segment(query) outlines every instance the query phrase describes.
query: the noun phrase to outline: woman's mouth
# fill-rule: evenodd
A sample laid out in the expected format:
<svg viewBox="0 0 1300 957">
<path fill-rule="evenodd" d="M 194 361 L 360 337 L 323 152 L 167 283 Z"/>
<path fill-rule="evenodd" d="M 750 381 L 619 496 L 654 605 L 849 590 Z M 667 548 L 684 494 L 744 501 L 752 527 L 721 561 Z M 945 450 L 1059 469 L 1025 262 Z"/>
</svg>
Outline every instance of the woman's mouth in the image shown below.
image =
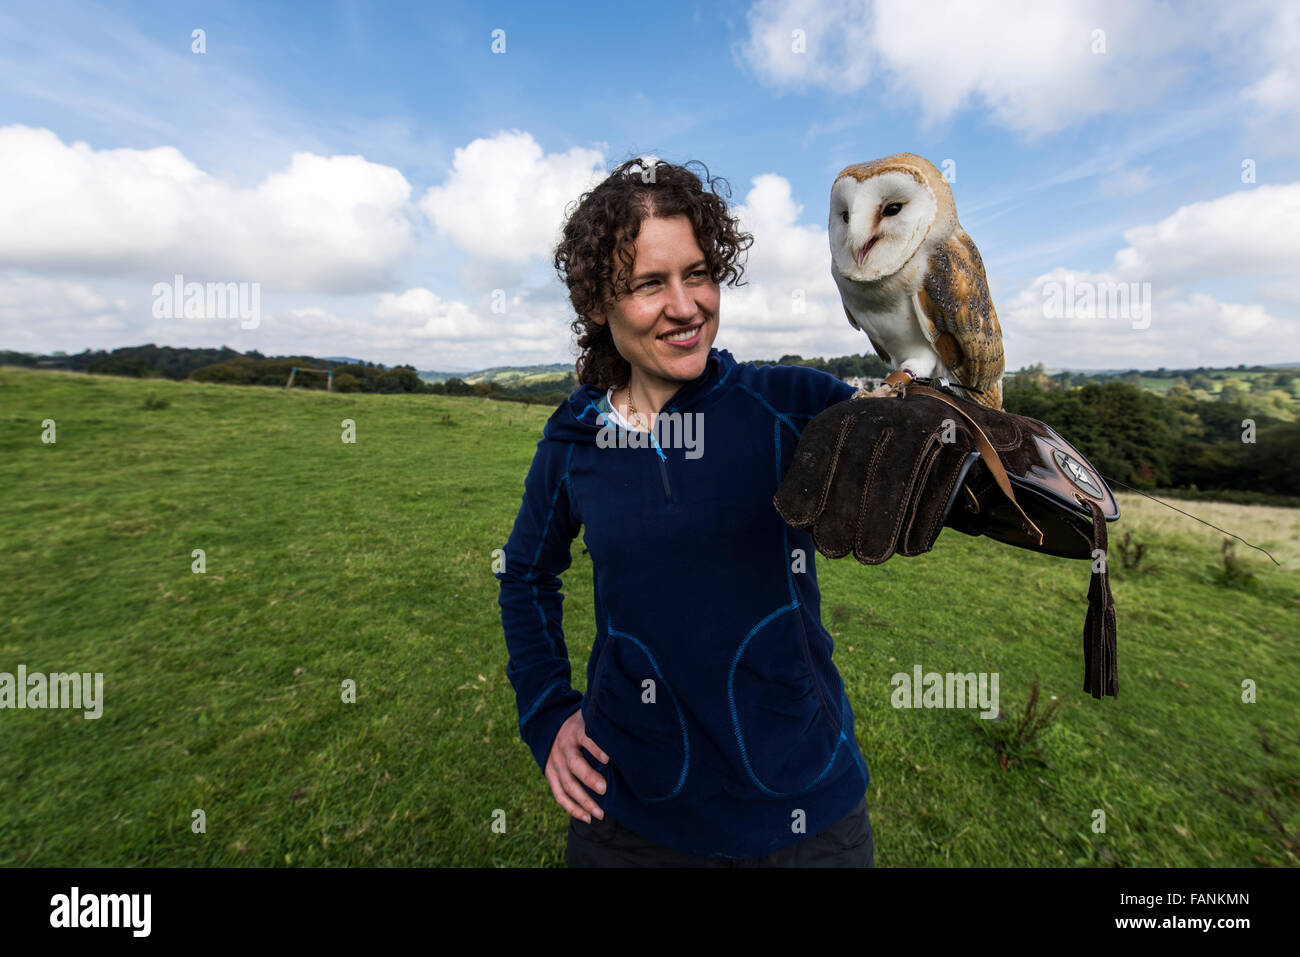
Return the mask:
<svg viewBox="0 0 1300 957">
<path fill-rule="evenodd" d="M 704 323 L 696 325 L 658 337 L 659 341 L 673 347 L 687 349 L 691 348 L 701 340 Z"/>
</svg>

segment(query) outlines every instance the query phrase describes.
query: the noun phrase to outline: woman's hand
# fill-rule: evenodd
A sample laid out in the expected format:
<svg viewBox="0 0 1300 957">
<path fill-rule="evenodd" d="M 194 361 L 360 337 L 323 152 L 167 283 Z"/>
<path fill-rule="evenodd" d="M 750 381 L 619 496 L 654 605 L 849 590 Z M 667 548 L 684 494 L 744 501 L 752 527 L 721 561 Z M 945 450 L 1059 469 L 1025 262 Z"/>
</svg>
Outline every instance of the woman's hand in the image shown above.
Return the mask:
<svg viewBox="0 0 1300 957">
<path fill-rule="evenodd" d="M 604 794 L 606 788 L 605 779 L 590 766 L 580 749 L 584 748 L 604 764 L 610 759 L 585 733 L 585 723 L 580 708 L 565 721 L 559 730 L 549 754 L 544 772 L 556 801 L 573 816 L 590 824 L 592 814 L 603 820 L 603 812 L 583 789 L 583 783 L 598 793 Z"/>
</svg>

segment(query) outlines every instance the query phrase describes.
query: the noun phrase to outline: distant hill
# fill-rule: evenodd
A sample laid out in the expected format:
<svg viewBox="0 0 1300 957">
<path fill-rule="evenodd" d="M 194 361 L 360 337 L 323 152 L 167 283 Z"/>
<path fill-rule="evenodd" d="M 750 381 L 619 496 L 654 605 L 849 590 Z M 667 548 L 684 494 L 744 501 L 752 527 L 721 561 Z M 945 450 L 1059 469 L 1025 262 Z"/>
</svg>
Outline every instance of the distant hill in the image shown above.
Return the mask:
<svg viewBox="0 0 1300 957">
<path fill-rule="evenodd" d="M 1055 367 L 1047 367 L 1043 370 L 1050 376 L 1063 372 L 1083 375 L 1117 377 L 1137 372 L 1146 377 L 1190 375 L 1198 371 L 1208 373 L 1220 372 L 1295 369 L 1300 370 L 1300 361 L 1236 367 L 1204 367 L 1179 369 L 1139 370 L 1133 367 L 1115 368 Z"/>
<path fill-rule="evenodd" d="M 366 363 L 359 359 L 314 357 L 307 355 L 285 356 L 267 356 L 256 350 L 250 350 L 242 353 L 225 346 L 218 348 L 198 348 L 159 346 L 151 344 L 122 347 L 110 351 L 87 349 L 71 355 L 61 351 L 46 355 L 0 350 L 0 364 L 142 378 L 161 377 L 180 380 L 199 370 L 240 361 L 263 362 L 270 360 L 285 360 L 288 369 L 294 365 L 337 370 L 349 366 L 359 366 L 383 371 L 390 368 L 378 363 Z"/>
<path fill-rule="evenodd" d="M 333 369 L 340 377 L 347 373 L 357 384 L 341 378 L 346 390 L 382 390 L 443 392 L 442 385 L 455 378 L 466 386 L 451 385 L 450 394 L 488 394 L 543 403 L 569 394 L 577 386 L 571 362 L 490 367 L 474 370 L 416 371 L 407 365 L 409 380 L 383 365 L 351 357 L 265 356 L 255 350 L 241 353 L 224 346 L 219 348 L 180 348 L 151 344 L 113 349 L 42 355 L 0 350 L 0 364 L 125 376 L 183 379 L 203 369 L 226 378 L 221 381 L 246 382 L 254 365 L 259 367 L 254 377 L 258 383 L 287 378 L 287 370 L 294 365 Z M 1254 366 L 1139 369 L 1044 368 L 1042 363 L 1006 373 L 1005 388 L 1032 381 L 1042 388 L 1072 388 L 1091 382 L 1125 381 L 1164 395 L 1182 381 L 1200 396 L 1230 397 L 1235 390 L 1257 393 L 1259 401 L 1271 401 L 1275 407 L 1269 412 L 1288 420 L 1300 412 L 1300 362 L 1281 362 Z M 750 359 L 755 364 L 797 364 L 819 369 L 842 379 L 882 376 L 888 369 L 873 353 L 826 358 L 784 355 L 778 360 Z M 321 386 L 324 379 L 306 378 L 303 387 Z M 393 372 L 386 380 L 380 373 Z"/>
<path fill-rule="evenodd" d="M 553 363 L 528 366 L 511 366 L 491 367 L 474 371 L 452 372 L 422 371 L 418 373 L 423 380 L 433 382 L 441 382 L 453 377 L 459 378 L 470 384 L 485 382 L 495 382 L 507 387 L 561 380 L 574 369 L 572 363 Z"/>
</svg>

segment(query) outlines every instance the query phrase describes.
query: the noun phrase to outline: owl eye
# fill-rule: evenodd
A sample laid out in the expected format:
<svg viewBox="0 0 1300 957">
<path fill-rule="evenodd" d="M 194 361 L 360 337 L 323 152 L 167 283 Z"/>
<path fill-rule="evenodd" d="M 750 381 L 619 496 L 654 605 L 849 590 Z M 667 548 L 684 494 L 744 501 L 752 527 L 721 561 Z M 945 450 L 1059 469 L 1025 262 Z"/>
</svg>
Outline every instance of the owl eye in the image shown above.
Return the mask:
<svg viewBox="0 0 1300 957">
<path fill-rule="evenodd" d="M 897 215 L 900 211 L 903 204 L 898 202 L 894 202 L 886 205 L 882 211 L 882 215 L 887 217 Z"/>
<path fill-rule="evenodd" d="M 847 210 L 843 210 L 841 214 L 842 221 L 845 223 L 849 223 L 849 214 Z"/>
</svg>

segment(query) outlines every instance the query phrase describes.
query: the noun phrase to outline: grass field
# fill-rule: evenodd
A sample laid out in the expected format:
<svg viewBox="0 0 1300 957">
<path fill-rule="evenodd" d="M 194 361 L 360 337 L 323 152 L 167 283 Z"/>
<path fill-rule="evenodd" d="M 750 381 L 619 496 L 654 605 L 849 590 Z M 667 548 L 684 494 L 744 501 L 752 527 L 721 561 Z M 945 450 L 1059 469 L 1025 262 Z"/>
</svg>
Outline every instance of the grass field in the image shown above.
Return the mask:
<svg viewBox="0 0 1300 957">
<path fill-rule="evenodd" d="M 0 368 L 0 483 L 7 503 L 0 563 L 0 672 L 104 672 L 103 717 L 63 710 L 0 710 L 0 865 L 363 865 L 562 866 L 566 818 L 519 738 L 490 557 L 512 528 L 526 470 L 550 409 L 471 398 L 340 394 L 123 379 Z M 819 558 L 823 606 L 872 778 L 869 795 L 878 866 L 1296 866 L 1300 831 L 1300 514 L 1293 510 L 1177 503 L 1272 550 L 1284 567 L 1238 545 L 1255 581 L 1225 581 L 1219 535 L 1147 501 L 1125 495 L 1112 542 L 1128 531 L 1150 549 L 1137 570 L 1122 570 L 1112 550 L 1121 698 L 1097 701 L 1081 693 L 1088 566 L 945 531 L 931 554 L 870 567 Z M 982 721 L 972 710 L 894 710 L 889 676 L 918 664 L 928 671 L 998 671 L 1005 722 Z M 565 628 L 579 688 L 594 631 L 590 562 L 578 543 L 565 582 Z M 1034 741 L 994 750 L 1024 708 L 1034 678 L 1060 714 Z M 1241 703 L 1243 679 L 1258 683 L 1258 703 Z M 343 418 L 355 420 L 356 443 L 341 442 Z M 42 420 L 54 419 L 57 442 L 42 443 Z M 193 549 L 205 550 L 206 572 L 193 573 Z M 342 701 L 343 681 L 356 681 L 356 703 Z M 1105 812 L 1106 832 L 1093 833 L 1094 810 Z M 495 810 L 505 811 L 505 834 L 491 828 Z M 206 832 L 193 832 L 194 810 L 205 812 Z"/>
</svg>

